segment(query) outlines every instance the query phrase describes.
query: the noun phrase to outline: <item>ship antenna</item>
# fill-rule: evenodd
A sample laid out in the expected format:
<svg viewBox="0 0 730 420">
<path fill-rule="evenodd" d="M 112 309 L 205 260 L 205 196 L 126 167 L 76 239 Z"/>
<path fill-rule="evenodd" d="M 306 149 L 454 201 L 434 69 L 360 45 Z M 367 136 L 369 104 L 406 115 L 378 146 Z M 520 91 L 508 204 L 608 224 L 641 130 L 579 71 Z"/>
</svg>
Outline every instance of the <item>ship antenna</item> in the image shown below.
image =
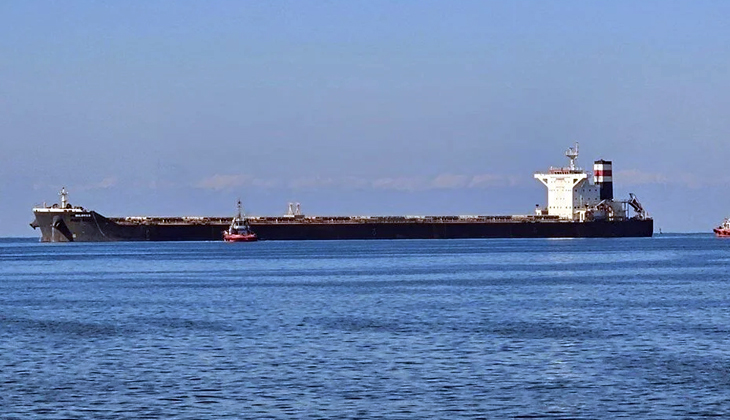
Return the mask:
<svg viewBox="0 0 730 420">
<path fill-rule="evenodd" d="M 570 162 L 570 169 L 572 170 L 576 170 L 575 161 L 577 158 L 579 154 L 578 149 L 578 142 L 576 142 L 574 148 L 568 148 L 568 149 L 565 154 L 569 158 Z"/>
</svg>

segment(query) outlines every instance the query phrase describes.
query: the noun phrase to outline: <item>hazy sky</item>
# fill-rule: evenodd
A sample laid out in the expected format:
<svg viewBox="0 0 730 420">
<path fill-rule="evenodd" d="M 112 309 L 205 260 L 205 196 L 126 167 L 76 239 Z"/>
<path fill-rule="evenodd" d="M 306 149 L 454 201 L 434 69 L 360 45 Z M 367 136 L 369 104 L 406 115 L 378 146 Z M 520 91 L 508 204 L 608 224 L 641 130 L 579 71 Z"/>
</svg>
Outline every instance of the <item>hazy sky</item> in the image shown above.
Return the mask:
<svg viewBox="0 0 730 420">
<path fill-rule="evenodd" d="M 69 188 L 71 201 L 109 216 L 144 215 L 231 215 L 240 196 L 250 214 L 282 214 L 288 201 L 300 201 L 306 214 L 526 214 L 547 200 L 543 186 L 532 177 L 533 172 L 565 163 L 564 149 L 580 141 L 580 164 L 588 168 L 596 158 L 613 160 L 616 195 L 635 192 L 663 231 L 708 231 L 729 215 L 730 89 L 730 2 L 724 1 L 284 1 L 69 1 L 0 1 L 0 236 L 33 236 L 31 207 L 37 203 L 57 201 L 60 187 Z"/>
</svg>

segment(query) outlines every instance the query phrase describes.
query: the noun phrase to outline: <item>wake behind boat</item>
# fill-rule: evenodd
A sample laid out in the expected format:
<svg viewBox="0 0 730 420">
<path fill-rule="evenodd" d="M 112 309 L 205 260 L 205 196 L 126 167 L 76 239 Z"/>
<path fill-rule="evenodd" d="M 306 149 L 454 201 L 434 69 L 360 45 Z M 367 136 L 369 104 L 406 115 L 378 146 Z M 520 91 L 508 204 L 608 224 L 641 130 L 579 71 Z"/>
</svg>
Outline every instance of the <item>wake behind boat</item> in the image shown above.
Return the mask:
<svg viewBox="0 0 730 420">
<path fill-rule="evenodd" d="M 240 199 L 237 204 L 238 208 L 238 213 L 233 219 L 229 227 L 223 234 L 224 241 L 229 242 L 250 242 L 259 240 L 257 236 L 251 229 L 247 219 L 243 215 Z"/>
</svg>

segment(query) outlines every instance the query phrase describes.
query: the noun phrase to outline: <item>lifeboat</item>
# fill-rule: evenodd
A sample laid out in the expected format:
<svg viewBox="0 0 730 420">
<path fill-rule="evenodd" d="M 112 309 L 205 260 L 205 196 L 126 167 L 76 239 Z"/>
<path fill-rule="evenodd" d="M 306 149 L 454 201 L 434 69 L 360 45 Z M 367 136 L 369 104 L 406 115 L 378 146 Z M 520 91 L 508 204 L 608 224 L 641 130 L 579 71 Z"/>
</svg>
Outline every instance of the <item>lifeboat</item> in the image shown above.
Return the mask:
<svg viewBox="0 0 730 420">
<path fill-rule="evenodd" d="M 730 219 L 725 219 L 723 223 L 719 226 L 713 229 L 713 231 L 716 235 L 718 237 L 730 237 Z"/>
<path fill-rule="evenodd" d="M 223 239 L 227 242 L 251 242 L 259 240 L 257 236 L 251 229 L 247 219 L 243 215 L 240 199 L 238 202 L 238 213 L 233 219 L 228 229 L 223 232 Z"/>
</svg>

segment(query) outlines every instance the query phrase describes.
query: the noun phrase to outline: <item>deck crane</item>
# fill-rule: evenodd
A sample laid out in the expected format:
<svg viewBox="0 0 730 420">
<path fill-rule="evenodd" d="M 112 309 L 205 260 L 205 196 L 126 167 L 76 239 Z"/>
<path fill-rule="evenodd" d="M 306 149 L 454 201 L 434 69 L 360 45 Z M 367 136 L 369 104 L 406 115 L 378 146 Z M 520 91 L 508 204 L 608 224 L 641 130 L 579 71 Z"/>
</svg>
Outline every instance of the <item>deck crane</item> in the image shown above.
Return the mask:
<svg viewBox="0 0 730 420">
<path fill-rule="evenodd" d="M 644 219 L 646 216 L 646 211 L 633 193 L 629 193 L 630 198 L 627 202 L 627 204 L 631 206 L 634 210 L 638 216 L 639 219 Z"/>
</svg>

